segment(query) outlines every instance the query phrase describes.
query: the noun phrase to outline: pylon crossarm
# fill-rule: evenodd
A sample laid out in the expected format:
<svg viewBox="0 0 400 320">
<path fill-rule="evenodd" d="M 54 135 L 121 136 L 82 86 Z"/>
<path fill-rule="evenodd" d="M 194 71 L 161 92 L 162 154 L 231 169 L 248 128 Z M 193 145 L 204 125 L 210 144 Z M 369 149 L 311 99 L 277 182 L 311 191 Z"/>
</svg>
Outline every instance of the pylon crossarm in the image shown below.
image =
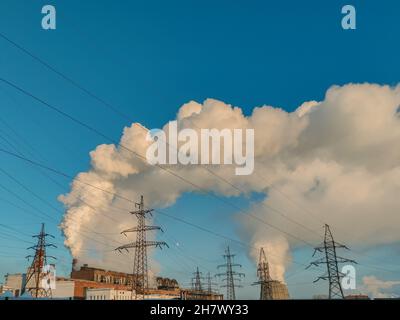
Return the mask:
<svg viewBox="0 0 400 320">
<path fill-rule="evenodd" d="M 317 252 L 323 252 L 321 251 L 325 248 L 323 247 L 318 247 L 314 248 L 314 251 L 312 257 L 314 257 Z"/>
<path fill-rule="evenodd" d="M 116 248 L 117 249 L 114 249 L 119 251 L 123 249 L 136 248 L 140 247 L 141 246 L 152 247 L 150 246 L 158 247 L 165 246 L 169 247 L 167 243 L 166 242 L 150 241 L 144 241 L 143 243 L 139 243 L 135 241 L 135 242 L 130 243 Z"/>
<path fill-rule="evenodd" d="M 241 277 L 245 277 L 245 274 L 243 273 L 239 273 L 234 271 L 233 270 L 232 275 L 235 275 Z"/>
<path fill-rule="evenodd" d="M 233 278 L 234 282 L 235 281 L 241 282 L 243 280 L 240 278 Z"/>
<path fill-rule="evenodd" d="M 327 276 L 321 276 L 319 277 L 315 280 L 312 282 L 314 283 L 318 282 L 320 280 L 327 280 L 330 278 Z"/>
<path fill-rule="evenodd" d="M 124 234 L 126 237 L 126 233 L 135 232 L 146 231 L 157 230 L 161 230 L 161 228 L 157 226 L 148 226 L 146 225 L 142 227 L 135 227 L 122 231 L 121 234 Z"/>
<path fill-rule="evenodd" d="M 55 238 L 53 235 L 45 233 L 45 234 L 34 235 L 32 236 L 33 238 L 46 237 L 50 237 Z"/>
<path fill-rule="evenodd" d="M 114 249 L 121 252 L 122 249 L 123 251 L 124 249 L 128 251 L 127 249 L 132 248 L 136 248 L 137 246 L 136 242 L 128 244 L 115 248 L 117 249 Z"/>
<path fill-rule="evenodd" d="M 232 267 L 240 267 L 241 269 L 242 265 L 240 264 L 231 264 Z"/>
<path fill-rule="evenodd" d="M 353 260 L 345 258 L 339 257 L 337 257 L 337 262 L 340 263 L 350 263 L 357 264 L 357 262 Z"/>
<path fill-rule="evenodd" d="M 320 264 L 325 263 L 322 257 L 320 260 L 314 261 L 309 264 L 305 269 L 308 269 L 313 266 L 318 267 Z"/>
<path fill-rule="evenodd" d="M 130 212 L 131 214 L 138 215 L 144 215 L 149 213 L 151 214 L 154 209 L 146 209 L 144 210 L 139 210 Z"/>
<path fill-rule="evenodd" d="M 336 248 L 343 248 L 349 250 L 351 249 L 347 248 L 349 247 L 345 245 L 335 241 L 332 241 Z"/>
<path fill-rule="evenodd" d="M 162 248 L 162 246 L 167 246 L 165 247 L 169 248 L 168 244 L 165 242 L 157 242 L 153 245 L 160 248 L 161 250 Z"/>
</svg>

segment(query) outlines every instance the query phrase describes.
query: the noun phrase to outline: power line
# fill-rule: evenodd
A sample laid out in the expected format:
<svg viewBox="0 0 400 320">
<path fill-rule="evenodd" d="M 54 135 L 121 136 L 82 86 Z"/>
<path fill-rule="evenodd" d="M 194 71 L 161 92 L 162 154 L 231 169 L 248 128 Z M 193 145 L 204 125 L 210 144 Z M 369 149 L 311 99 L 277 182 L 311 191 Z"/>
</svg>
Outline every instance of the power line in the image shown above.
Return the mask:
<svg viewBox="0 0 400 320">
<path fill-rule="evenodd" d="M 18 44 L 5 35 L 0 32 L 0 37 L 1 37 L 12 45 L 26 54 L 60 77 L 65 80 L 97 101 L 114 112 L 114 113 L 127 120 L 131 122 L 135 122 L 132 118 L 125 114 L 121 112 L 118 108 L 107 102 L 103 99 L 91 91 L 87 89 L 80 84 L 45 61 L 22 46 Z M 262 203 L 262 205 L 275 212 L 279 214 L 288 220 L 307 230 L 320 236 L 317 232 L 298 222 L 284 214 L 280 211 L 266 204 Z M 245 192 L 227 180 L 206 167 L 202 167 L 207 171 L 225 183 L 242 193 L 246 193 Z M 147 129 L 140 126 L 143 130 L 147 131 Z"/>
<path fill-rule="evenodd" d="M 0 37 L 2 38 L 35 60 L 68 82 L 94 99 L 101 103 L 103 105 L 110 109 L 121 117 L 130 121 L 131 119 L 112 105 L 89 90 L 85 88 L 77 82 L 63 73 L 59 71 L 48 63 L 31 52 L 15 42 L 8 37 L 2 33 L 0 33 Z"/>
<path fill-rule="evenodd" d="M 44 176 L 53 183 L 63 190 L 63 191 L 67 189 L 62 185 L 51 177 L 45 172 L 40 169 L 42 168 L 33 167 L 36 169 Z M 95 208 L 85 200 L 79 197 L 78 199 L 87 206 L 91 209 L 96 212 L 97 209 Z M 103 212 L 98 212 L 102 215 L 111 220 L 115 222 L 119 222 L 116 219 L 110 216 Z M 12 147 L 19 155 L 24 156 L 24 153 L 17 149 L 13 144 L 9 143 Z M 10 177 L 9 178 L 13 180 L 18 184 L 20 184 L 20 183 L 14 180 L 16 179 L 12 177 L 3 170 L 2 170 L 4 174 L 5 174 Z M 54 210 L 56 208 L 41 198 L 40 200 L 45 201 L 47 205 L 51 206 Z M 30 152 L 31 155 L 36 158 L 35 155 Z M 11 130 L 12 130 L 12 127 L 8 126 Z M 26 189 L 26 186 L 22 188 Z M 34 197 L 38 198 L 37 196 Z M 126 212 L 125 209 L 124 212 Z"/>
<path fill-rule="evenodd" d="M 58 209 L 51 204 L 49 202 L 38 195 L 33 191 L 21 182 L 11 175 L 4 170 L 0 168 L 1 173 L 2 172 L 6 175 L 21 187 L 28 192 L 33 195 L 40 200 L 59 213 L 63 214 L 63 212 Z M 57 220 L 55 219 L 51 216 L 35 207 L 34 206 L 23 199 L 17 194 L 13 192 L 9 189 L 0 184 L 0 188 L 1 187 L 16 197 L 21 201 L 22 201 L 29 206 L 54 222 L 57 223 Z M 107 238 L 101 233 L 90 229 L 86 227 L 83 228 L 88 230 L 90 231 L 78 231 L 77 233 L 85 232 L 88 233 L 93 233 L 101 236 L 116 243 L 121 244 L 121 243 L 115 240 Z M 71 220 L 75 220 L 76 219 L 70 218 Z M 93 240 L 95 240 L 92 238 L 88 238 Z"/>
<path fill-rule="evenodd" d="M 153 211 L 162 215 L 190 226 L 218 237 L 237 243 L 241 244 L 247 248 L 252 246 L 244 243 L 236 239 L 231 238 L 213 231 L 204 227 L 195 224 L 187 221 L 183 219 L 170 215 L 158 209 L 156 209 Z M 2 152 L 34 165 L 45 169 L 49 171 L 62 176 L 70 179 L 74 179 L 73 177 L 65 173 L 32 160 L 9 151 L 0 148 L 0 152 Z M 112 192 L 103 189 L 99 187 L 83 181 L 75 177 L 75 181 L 104 192 L 112 195 L 123 200 L 133 203 L 133 201 L 129 199 Z M 294 263 L 304 266 L 306 266 L 305 264 L 296 262 L 292 260 L 290 260 Z M 260 248 L 253 247 L 257 250 Z"/>
<path fill-rule="evenodd" d="M 288 200 L 298 208 L 304 212 L 314 217 L 323 224 L 325 224 L 325 222 L 319 218 L 316 214 L 300 205 L 299 203 L 291 198 L 285 193 L 275 186 L 276 185 L 271 184 L 269 187 L 275 190 Z M 360 256 L 364 256 L 370 259 L 370 260 L 374 260 L 380 262 L 366 253 L 358 251 L 354 249 L 351 249 L 353 253 Z M 386 269 L 379 267 L 373 267 L 365 265 L 364 265 L 360 263 L 358 265 L 377 270 L 381 270 L 394 273 L 397 273 L 397 271 Z M 263 176 L 259 174 L 255 175 L 260 179 L 263 180 L 268 183 L 268 180 L 263 177 Z M 336 226 L 339 230 L 346 234 L 346 235 L 351 237 L 351 235 L 343 230 L 343 229 Z"/>
<path fill-rule="evenodd" d="M 46 217 L 53 223 L 57 225 L 58 223 L 56 219 L 45 212 L 37 208 L 22 198 L 17 194 L 6 187 L 0 183 L 0 187 L 4 189 L 8 192 L 15 196 L 16 198 L 24 203 L 42 215 Z M 98 232 L 90 229 L 86 227 L 83 228 L 89 230 L 89 233 L 93 233 L 101 236 L 116 243 L 120 244 L 117 240 L 110 239 L 102 235 Z M 82 230 L 81 231 L 75 230 L 75 231 L 90 240 L 92 240 L 99 243 L 104 244 L 104 243 L 99 241 L 99 240 L 89 237 L 81 233 L 86 231 Z M 20 182 L 19 181 L 17 182 L 21 185 L 19 186 L 23 186 L 32 194 L 37 194 L 34 192 L 29 188 L 28 188 Z M 59 211 L 60 210 L 56 209 L 55 210 L 59 212 Z M 74 220 L 76 219 L 71 219 Z"/>
<path fill-rule="evenodd" d="M 115 144 L 120 146 L 120 148 L 129 152 L 143 160 L 146 160 L 146 157 L 116 141 L 112 138 L 103 133 L 97 129 L 87 124 L 56 107 L 37 97 L 29 92 L 9 81 L 3 78 L 0 78 L 0 82 L 1 81 L 14 88 L 18 91 L 28 96 L 61 115 L 69 119 L 79 125 L 93 132 L 103 138 Z M 271 224 L 255 215 L 252 214 L 245 211 L 241 208 L 231 203 L 225 199 L 192 182 L 173 171 L 165 167 L 158 164 L 153 164 L 153 166 L 157 167 L 167 172 L 178 179 L 192 186 L 199 191 L 216 199 L 242 212 L 246 215 L 286 235 L 302 242 L 312 247 L 313 245 L 309 242 L 282 229 L 276 226 Z"/>
<path fill-rule="evenodd" d="M 181 218 L 173 216 L 169 214 L 158 209 L 154 209 L 154 212 L 162 215 L 174 220 L 190 226 L 202 231 L 223 239 L 237 243 L 247 248 L 254 248 L 259 251 L 259 248 L 245 243 L 239 240 L 232 238 L 209 229 L 191 222 L 185 220 Z M 0 152 L 4 153 L 29 163 L 43 168 L 49 171 L 69 179 L 73 179 L 73 177 L 57 169 L 52 168 L 32 160 L 9 151 L 0 148 Z M 77 182 L 112 195 L 120 199 L 132 203 L 136 203 L 130 199 L 113 192 L 101 188 L 92 184 L 85 182 L 78 178 L 75 178 L 76 183 Z M 298 264 L 304 266 L 308 266 L 303 263 L 298 263 Z M 297 263 L 296 261 L 290 260 L 295 263 Z"/>
<path fill-rule="evenodd" d="M 79 83 L 59 70 L 24 47 L 11 39 L 4 34 L 0 32 L 0 37 L 22 52 L 30 57 L 45 67 L 49 70 L 53 72 L 63 79 L 71 84 L 92 98 L 111 110 L 116 114 L 125 119 L 134 122 L 132 118 L 122 112 L 118 108 L 107 102 L 103 99 L 91 91 L 84 87 Z M 284 217 L 288 220 L 304 228 L 310 230 L 314 233 L 319 235 L 319 233 L 315 232 L 302 224 L 273 208 L 263 203 L 261 204 L 267 207 L 274 212 L 278 213 Z M 214 172 L 205 167 L 203 168 L 221 180 L 230 185 L 237 190 L 244 192 L 241 190 L 225 179 L 218 175 Z M 275 189 L 291 202 L 295 204 L 305 212 L 307 212 L 314 216 L 310 211 L 306 210 L 300 206 L 293 200 L 286 195 L 274 186 L 272 184 L 271 187 Z M 256 175 L 260 178 L 265 179 L 261 175 Z M 140 126 L 142 129 L 147 130 L 147 129 Z M 321 221 L 318 217 L 317 219 Z"/>
</svg>

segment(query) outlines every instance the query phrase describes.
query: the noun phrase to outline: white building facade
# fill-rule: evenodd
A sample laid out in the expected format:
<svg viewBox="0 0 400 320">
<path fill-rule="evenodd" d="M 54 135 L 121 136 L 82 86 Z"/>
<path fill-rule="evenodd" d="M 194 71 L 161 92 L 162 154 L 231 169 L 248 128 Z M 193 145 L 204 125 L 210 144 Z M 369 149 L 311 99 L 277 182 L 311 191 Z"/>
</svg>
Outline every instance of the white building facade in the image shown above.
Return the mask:
<svg viewBox="0 0 400 320">
<path fill-rule="evenodd" d="M 132 291 L 128 290 L 119 290 L 108 288 L 90 288 L 86 290 L 86 300 L 132 300 Z"/>
<path fill-rule="evenodd" d="M 6 274 L 5 277 L 5 281 L 4 285 L 7 289 L 8 290 L 12 292 L 13 296 L 17 297 L 21 295 L 22 290 L 25 284 L 26 278 L 26 274 L 22 274 L 21 273 L 17 274 Z"/>
<path fill-rule="evenodd" d="M 59 299 L 65 299 L 70 300 L 74 299 L 75 283 L 75 282 L 71 280 L 57 279 L 56 284 L 54 289 L 52 289 L 52 298 Z"/>
</svg>

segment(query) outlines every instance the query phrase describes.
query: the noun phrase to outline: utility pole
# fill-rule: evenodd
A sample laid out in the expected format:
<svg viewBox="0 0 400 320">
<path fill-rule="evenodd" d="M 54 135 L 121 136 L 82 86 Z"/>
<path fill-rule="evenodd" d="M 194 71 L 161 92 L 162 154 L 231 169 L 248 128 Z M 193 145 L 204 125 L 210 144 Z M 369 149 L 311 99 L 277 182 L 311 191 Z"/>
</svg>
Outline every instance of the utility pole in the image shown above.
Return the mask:
<svg viewBox="0 0 400 320">
<path fill-rule="evenodd" d="M 329 299 L 339 298 L 340 299 L 344 299 L 344 296 L 341 284 L 341 280 L 345 275 L 339 271 L 338 264 L 341 263 L 352 263 L 356 264 L 356 261 L 337 256 L 336 252 L 338 248 L 343 248 L 349 250 L 346 246 L 339 243 L 335 242 L 330 229 L 329 225 L 325 224 L 325 233 L 324 242 L 322 246 L 316 247 L 313 256 L 314 256 L 316 252 L 324 253 L 326 257 L 323 257 L 318 260 L 311 262 L 307 268 L 314 266 L 318 266 L 322 264 L 326 264 L 327 268 L 327 273 L 317 278 L 314 283 L 320 280 L 329 280 Z"/>
<path fill-rule="evenodd" d="M 272 285 L 271 286 L 272 279 L 270 275 L 269 266 L 263 247 L 262 249 L 261 247 L 260 252 L 258 266 L 257 271 L 257 275 L 259 280 L 252 285 L 256 285 L 260 284 L 260 300 L 272 300 L 273 298 Z"/>
<path fill-rule="evenodd" d="M 32 264 L 28 269 L 24 286 L 22 290 L 22 294 L 28 291 L 34 298 L 48 297 L 52 297 L 51 288 L 47 285 L 44 286 L 42 281 L 44 280 L 46 275 L 43 267 L 47 265 L 47 258 L 51 258 L 56 259 L 55 257 L 46 255 L 46 247 L 52 247 L 57 248 L 54 244 L 46 243 L 46 238 L 49 237 L 55 238 L 52 235 L 45 233 L 45 226 L 42 222 L 40 234 L 32 236 L 33 238 L 37 238 L 37 244 L 27 249 L 31 249 L 35 250 L 35 255 L 27 255 L 26 259 L 33 258 Z"/>
<path fill-rule="evenodd" d="M 167 243 L 160 241 L 146 241 L 146 232 L 153 230 L 163 230 L 158 226 L 150 226 L 146 225 L 146 215 L 151 215 L 152 209 L 145 209 L 143 196 L 142 195 L 140 203 L 135 203 L 135 207 L 139 210 L 129 212 L 137 217 L 137 226 L 123 231 L 120 233 L 125 235 L 130 232 L 136 232 L 136 241 L 119 247 L 114 250 L 122 251 L 123 249 L 129 252 L 128 248 L 134 248 L 135 250 L 133 271 L 132 280 L 132 297 L 135 291 L 135 299 L 139 298 L 137 293 L 141 293 L 144 300 L 145 294 L 148 287 L 148 270 L 147 247 L 157 247 L 162 248 L 163 245 L 168 247 Z"/>
<path fill-rule="evenodd" d="M 195 277 L 193 278 L 192 279 L 192 289 L 197 292 L 202 292 L 203 290 L 202 282 L 201 281 L 202 279 L 201 272 L 199 272 L 199 268 L 197 267 L 195 274 L 194 272 Z"/>
<path fill-rule="evenodd" d="M 217 274 L 217 276 L 225 276 L 227 277 L 221 280 L 226 282 L 226 285 L 221 286 L 227 288 L 227 295 L 226 299 L 229 300 L 236 300 L 235 290 L 235 286 L 235 281 L 240 281 L 241 279 L 240 278 L 245 276 L 245 274 L 244 273 L 240 273 L 233 270 L 234 267 L 243 267 L 239 264 L 232 263 L 235 255 L 230 253 L 230 249 L 229 246 L 228 246 L 223 256 L 226 261 L 226 263 L 218 266 L 218 270 L 220 268 L 225 268 L 227 272 Z M 237 287 L 241 287 L 238 285 L 236 285 Z"/>
</svg>

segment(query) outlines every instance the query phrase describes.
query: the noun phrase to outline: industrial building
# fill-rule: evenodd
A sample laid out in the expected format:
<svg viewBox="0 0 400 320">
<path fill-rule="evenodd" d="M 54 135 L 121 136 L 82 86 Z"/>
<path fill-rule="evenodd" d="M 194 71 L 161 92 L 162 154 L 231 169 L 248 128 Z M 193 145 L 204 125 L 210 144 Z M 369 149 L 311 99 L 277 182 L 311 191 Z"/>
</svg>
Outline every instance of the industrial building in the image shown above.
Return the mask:
<svg viewBox="0 0 400 320">
<path fill-rule="evenodd" d="M 116 285 L 127 286 L 132 286 L 132 278 L 133 278 L 132 274 L 122 273 L 123 272 L 110 271 L 99 268 L 89 267 L 86 263 L 78 270 L 74 261 L 71 275 L 71 279 L 78 279 L 92 281 L 99 283 Z"/>
<path fill-rule="evenodd" d="M 8 287 L 4 285 L 0 285 L 0 295 L 5 293 L 6 292 L 12 292 L 12 288 Z"/>
<path fill-rule="evenodd" d="M 118 290 L 110 288 L 106 289 L 107 288 L 88 288 L 86 291 L 86 300 L 132 300 L 132 291 L 126 290 Z"/>
<path fill-rule="evenodd" d="M 91 296 L 90 300 L 99 300 L 95 297 L 102 297 L 106 299 L 111 299 L 116 296 L 121 300 L 129 300 L 132 295 L 132 283 L 133 275 L 127 273 L 119 272 L 92 267 L 85 264 L 78 269 L 76 265 L 76 260 L 74 260 L 70 278 L 62 278 L 58 277 L 56 283 L 56 289 L 52 291 L 53 298 L 62 298 L 83 300 Z M 176 299 L 180 297 L 180 291 L 178 282 L 174 279 L 158 277 L 156 279 L 157 288 L 146 290 L 146 298 L 163 299 Z M 125 298 L 129 295 L 129 299 Z"/>
<path fill-rule="evenodd" d="M 191 290 L 181 290 L 180 295 L 180 299 L 183 300 L 223 300 L 223 294 L 216 293 L 212 292 L 203 291 Z"/>
<path fill-rule="evenodd" d="M 348 295 L 343 299 L 352 300 L 370 300 L 370 297 L 368 295 L 362 294 L 350 294 L 352 295 Z"/>
<path fill-rule="evenodd" d="M 18 273 L 16 274 L 6 274 L 4 277 L 5 282 L 2 290 L 5 291 L 9 291 L 16 297 L 20 296 L 26 280 L 26 274 Z"/>
</svg>

